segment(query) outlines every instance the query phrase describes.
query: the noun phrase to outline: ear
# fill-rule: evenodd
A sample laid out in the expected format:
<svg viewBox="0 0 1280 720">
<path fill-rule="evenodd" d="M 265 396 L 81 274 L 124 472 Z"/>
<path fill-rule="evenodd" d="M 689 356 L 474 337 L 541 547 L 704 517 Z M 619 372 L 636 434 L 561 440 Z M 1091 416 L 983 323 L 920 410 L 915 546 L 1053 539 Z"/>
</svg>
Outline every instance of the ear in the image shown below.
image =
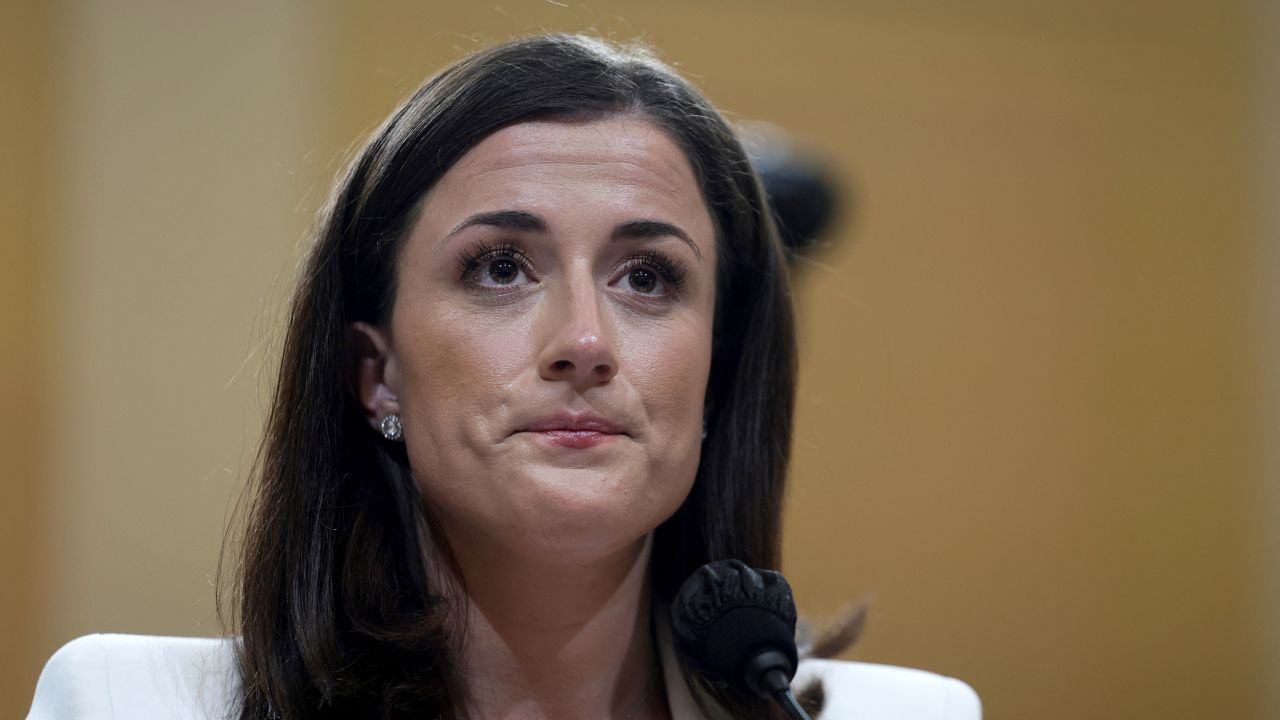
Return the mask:
<svg viewBox="0 0 1280 720">
<path fill-rule="evenodd" d="M 380 431 L 380 421 L 388 415 L 401 413 L 397 390 L 399 385 L 398 370 L 391 348 L 390 338 L 386 331 L 364 322 L 355 322 L 348 327 L 347 336 L 349 381 L 371 427 Z"/>
</svg>

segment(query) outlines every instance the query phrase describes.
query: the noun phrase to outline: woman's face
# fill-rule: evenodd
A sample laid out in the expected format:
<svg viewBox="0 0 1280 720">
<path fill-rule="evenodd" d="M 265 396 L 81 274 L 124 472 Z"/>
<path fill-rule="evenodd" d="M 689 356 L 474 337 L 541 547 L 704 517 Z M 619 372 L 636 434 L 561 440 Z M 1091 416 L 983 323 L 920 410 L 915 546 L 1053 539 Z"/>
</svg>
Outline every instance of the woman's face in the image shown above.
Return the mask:
<svg viewBox="0 0 1280 720">
<path fill-rule="evenodd" d="M 677 509 L 689 492 L 699 462 L 704 398 L 710 364 L 716 254 L 713 225 L 688 160 L 668 136 L 648 121 L 627 115 L 596 120 L 527 122 L 494 133 L 463 156 L 429 192 L 398 258 L 396 295 L 388 328 L 361 328 L 378 348 L 377 360 L 363 363 L 361 389 L 372 423 L 391 412 L 401 415 L 410 466 L 431 511 L 455 547 L 496 546 L 522 557 L 586 561 L 633 546 Z"/>
</svg>

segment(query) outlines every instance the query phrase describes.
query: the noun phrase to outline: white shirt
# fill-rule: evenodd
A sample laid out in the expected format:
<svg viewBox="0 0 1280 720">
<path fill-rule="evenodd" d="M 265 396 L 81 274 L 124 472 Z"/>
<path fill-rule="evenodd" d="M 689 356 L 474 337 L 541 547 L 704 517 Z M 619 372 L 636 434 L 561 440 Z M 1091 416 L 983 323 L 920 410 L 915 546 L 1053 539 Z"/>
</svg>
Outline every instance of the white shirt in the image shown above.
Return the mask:
<svg viewBox="0 0 1280 720">
<path fill-rule="evenodd" d="M 234 716 L 239 688 L 232 639 L 213 639 L 100 634 L 81 637 L 66 644 L 52 656 L 40 676 L 28 720 L 112 720 L 165 718 L 175 720 L 228 720 Z M 961 681 L 918 670 L 866 663 L 825 660 L 801 660 L 792 688 L 801 690 L 820 679 L 826 700 L 818 720 L 981 720 L 981 709 L 977 694 Z M 674 720 L 721 720 L 701 714 L 677 664 L 668 632 L 659 631 L 659 645 L 669 705 Z"/>
</svg>

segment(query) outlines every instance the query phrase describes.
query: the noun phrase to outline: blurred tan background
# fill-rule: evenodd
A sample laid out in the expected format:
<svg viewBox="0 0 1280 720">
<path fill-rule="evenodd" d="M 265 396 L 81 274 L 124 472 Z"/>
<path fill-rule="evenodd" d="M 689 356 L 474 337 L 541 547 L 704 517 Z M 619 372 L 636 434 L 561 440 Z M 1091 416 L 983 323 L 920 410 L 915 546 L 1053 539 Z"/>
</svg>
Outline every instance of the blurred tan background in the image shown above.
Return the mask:
<svg viewBox="0 0 1280 720">
<path fill-rule="evenodd" d="M 5 467 L 0 505 L 0 717 L 22 717 L 42 663 L 60 644 L 89 631 L 219 635 L 212 590 L 223 529 L 255 444 L 275 333 L 303 233 L 347 150 L 430 72 L 477 47 L 535 30 L 587 30 L 650 43 L 737 119 L 775 122 L 824 157 L 854 191 L 856 210 L 800 274 L 803 368 L 785 563 L 804 613 L 820 621 L 854 598 L 874 599 L 867 633 L 848 657 L 920 667 L 964 678 L 981 693 L 989 718 L 1280 718 L 1280 443 L 1280 85 L 1280 10 L 1275 2 L 926 0 L 827 2 L 396 2 L 154 3 L 9 1 L 0 8 L 0 393 L 0 455 Z"/>
</svg>

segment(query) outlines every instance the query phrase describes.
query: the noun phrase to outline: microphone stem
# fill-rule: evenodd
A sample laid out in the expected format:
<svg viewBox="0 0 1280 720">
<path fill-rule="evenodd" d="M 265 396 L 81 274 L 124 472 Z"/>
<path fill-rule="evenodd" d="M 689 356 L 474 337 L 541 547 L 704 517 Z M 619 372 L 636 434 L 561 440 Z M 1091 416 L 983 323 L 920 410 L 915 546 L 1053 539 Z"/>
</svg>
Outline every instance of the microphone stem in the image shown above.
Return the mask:
<svg viewBox="0 0 1280 720">
<path fill-rule="evenodd" d="M 762 684 L 773 691 L 773 698 L 775 702 L 789 720 L 812 720 L 800 705 L 791 691 L 788 678 L 781 670 L 773 669 L 767 673 Z"/>
<path fill-rule="evenodd" d="M 802 708 L 790 690 L 785 690 L 778 693 L 774 698 L 777 704 L 789 720 L 811 720 L 807 713 Z"/>
</svg>

